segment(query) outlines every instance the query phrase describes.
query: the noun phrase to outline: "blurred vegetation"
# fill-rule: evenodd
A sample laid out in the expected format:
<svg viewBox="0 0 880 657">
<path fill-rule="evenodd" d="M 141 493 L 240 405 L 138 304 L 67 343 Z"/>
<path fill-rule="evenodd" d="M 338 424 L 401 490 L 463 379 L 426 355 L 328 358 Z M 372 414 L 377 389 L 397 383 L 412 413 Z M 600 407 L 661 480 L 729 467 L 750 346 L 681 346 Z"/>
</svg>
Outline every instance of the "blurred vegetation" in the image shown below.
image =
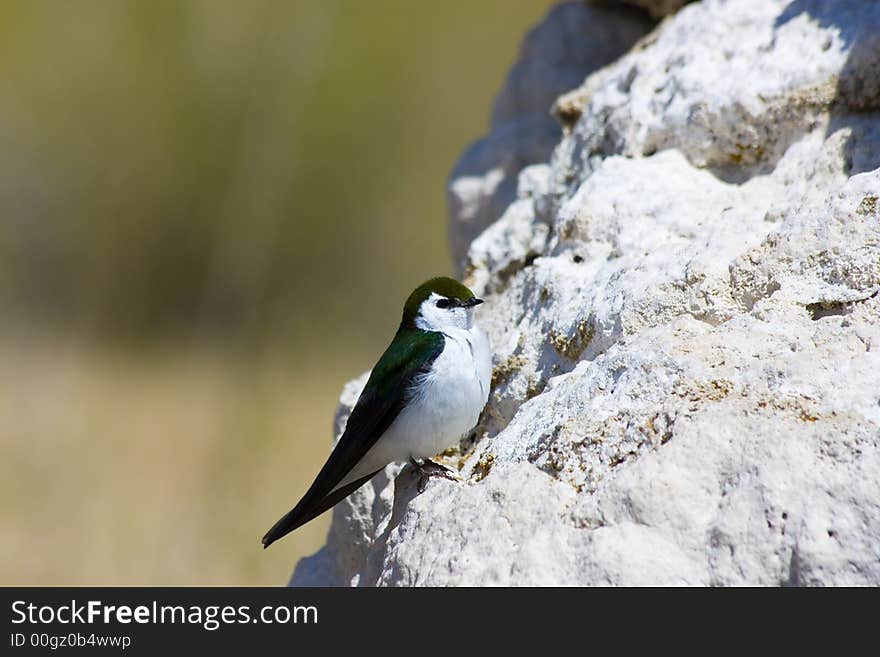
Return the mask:
<svg viewBox="0 0 880 657">
<path fill-rule="evenodd" d="M 524 33 L 552 4 L 546 0 L 435 3 L 398 1 L 216 2 L 211 0 L 34 2 L 0 2 L 0 391 L 0 519 L 3 523 L 1 584 L 284 584 L 296 559 L 321 545 L 329 515 L 263 553 L 259 537 L 302 493 L 328 453 L 332 415 L 342 383 L 371 366 L 394 332 L 405 295 L 424 278 L 450 271 L 446 240 L 445 180 L 465 145 L 486 131 L 493 94 L 499 89 Z"/>
</svg>

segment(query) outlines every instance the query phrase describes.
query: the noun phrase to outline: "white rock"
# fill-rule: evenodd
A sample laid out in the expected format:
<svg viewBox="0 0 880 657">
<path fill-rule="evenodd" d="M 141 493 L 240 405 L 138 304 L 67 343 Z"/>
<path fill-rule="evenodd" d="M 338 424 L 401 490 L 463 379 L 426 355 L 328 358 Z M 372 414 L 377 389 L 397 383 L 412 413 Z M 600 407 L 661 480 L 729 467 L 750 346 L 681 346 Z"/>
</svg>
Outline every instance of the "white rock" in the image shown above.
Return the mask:
<svg viewBox="0 0 880 657">
<path fill-rule="evenodd" d="M 550 115 L 551 106 L 559 94 L 579 86 L 587 75 L 617 58 L 650 29 L 650 22 L 638 13 L 611 7 L 591 7 L 581 2 L 568 2 L 556 6 L 526 37 L 521 47 L 520 58 L 511 71 L 493 109 L 490 134 L 471 145 L 457 163 L 448 181 L 447 196 L 451 214 L 450 243 L 454 262 L 460 273 L 470 241 L 501 215 L 515 197 L 518 172 L 527 165 L 546 161 L 561 135 L 560 128 Z"/>
<path fill-rule="evenodd" d="M 409 474 L 391 469 L 337 507 L 327 547 L 298 566 L 293 584 L 426 585 L 643 585 L 880 585 L 880 65 L 880 3 L 706 0 L 680 9 L 635 51 L 589 77 L 581 89 L 557 101 L 568 128 L 549 162 L 522 170 L 515 200 L 468 248 L 469 282 L 488 299 L 478 316 L 496 346 L 493 388 L 473 446 L 467 440 L 457 461 L 465 484 L 435 481 L 418 497 Z M 352 404 L 358 386 L 349 386 L 342 402 Z"/>
<path fill-rule="evenodd" d="M 741 179 L 754 173 L 748 166 L 767 169 L 834 104 L 840 110 L 880 106 L 880 84 L 876 72 L 880 64 L 880 39 L 875 28 L 880 20 L 880 4 L 849 0 L 832 3 L 803 0 L 707 0 L 686 6 L 652 36 L 653 41 L 590 78 L 584 86 L 559 103 L 569 115 L 583 113 L 558 153 L 557 169 L 565 176 L 575 175 L 579 181 L 592 170 L 591 161 L 614 153 L 630 156 L 649 155 L 666 148 L 679 149 L 694 165 L 714 167 L 721 176 Z"/>
</svg>

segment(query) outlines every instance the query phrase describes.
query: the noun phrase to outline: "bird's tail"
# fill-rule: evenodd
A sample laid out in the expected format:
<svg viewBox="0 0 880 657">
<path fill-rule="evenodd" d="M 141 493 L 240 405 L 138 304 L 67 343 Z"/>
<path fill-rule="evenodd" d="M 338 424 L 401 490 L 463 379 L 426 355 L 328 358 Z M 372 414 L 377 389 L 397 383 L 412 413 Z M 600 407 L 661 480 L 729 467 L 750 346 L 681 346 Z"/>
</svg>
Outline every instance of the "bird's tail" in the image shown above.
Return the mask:
<svg viewBox="0 0 880 657">
<path fill-rule="evenodd" d="M 333 491 L 319 500 L 310 499 L 308 494 L 290 511 L 275 523 L 262 539 L 264 549 L 276 541 L 325 512 L 371 479 L 380 470 L 376 470 L 370 474 L 352 482 Z"/>
</svg>

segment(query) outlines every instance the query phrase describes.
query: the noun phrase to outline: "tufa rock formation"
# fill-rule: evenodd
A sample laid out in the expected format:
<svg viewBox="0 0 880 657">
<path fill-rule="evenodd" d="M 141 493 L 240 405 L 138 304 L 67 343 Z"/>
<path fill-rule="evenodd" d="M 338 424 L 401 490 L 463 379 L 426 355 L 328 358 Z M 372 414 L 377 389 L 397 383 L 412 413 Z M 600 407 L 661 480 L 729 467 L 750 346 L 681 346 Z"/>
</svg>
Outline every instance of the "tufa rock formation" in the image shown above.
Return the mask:
<svg viewBox="0 0 880 657">
<path fill-rule="evenodd" d="M 478 317 L 493 339 L 495 366 L 492 394 L 476 433 L 446 460 L 459 468 L 465 483 L 434 481 L 418 496 L 410 469 L 392 466 L 336 509 L 326 547 L 297 565 L 293 585 L 880 585 L 880 3 L 857 0 L 707 0 L 645 3 L 674 13 L 656 25 L 631 11 L 572 4 L 557 8 L 531 34 L 496 106 L 492 133 L 465 153 L 450 182 L 452 249 L 475 290 L 487 299 Z M 336 423 L 337 436 L 365 378 L 346 385 Z M 551 152 L 542 106 L 551 104 L 560 128 Z M 566 84 L 577 87 L 550 101 Z"/>
</svg>

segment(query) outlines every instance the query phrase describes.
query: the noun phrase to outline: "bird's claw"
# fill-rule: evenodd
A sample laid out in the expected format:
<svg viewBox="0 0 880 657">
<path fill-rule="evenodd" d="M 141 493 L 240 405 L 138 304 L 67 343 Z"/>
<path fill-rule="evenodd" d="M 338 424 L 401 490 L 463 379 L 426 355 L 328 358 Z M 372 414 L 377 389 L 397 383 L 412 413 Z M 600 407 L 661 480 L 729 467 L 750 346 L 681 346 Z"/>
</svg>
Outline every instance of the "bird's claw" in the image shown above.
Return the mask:
<svg viewBox="0 0 880 657">
<path fill-rule="evenodd" d="M 461 478 L 452 470 L 429 459 L 425 459 L 420 463 L 414 459 L 410 460 L 419 475 L 417 487 L 419 494 L 424 492 L 431 477 L 441 477 L 453 481 L 461 481 Z"/>
</svg>

